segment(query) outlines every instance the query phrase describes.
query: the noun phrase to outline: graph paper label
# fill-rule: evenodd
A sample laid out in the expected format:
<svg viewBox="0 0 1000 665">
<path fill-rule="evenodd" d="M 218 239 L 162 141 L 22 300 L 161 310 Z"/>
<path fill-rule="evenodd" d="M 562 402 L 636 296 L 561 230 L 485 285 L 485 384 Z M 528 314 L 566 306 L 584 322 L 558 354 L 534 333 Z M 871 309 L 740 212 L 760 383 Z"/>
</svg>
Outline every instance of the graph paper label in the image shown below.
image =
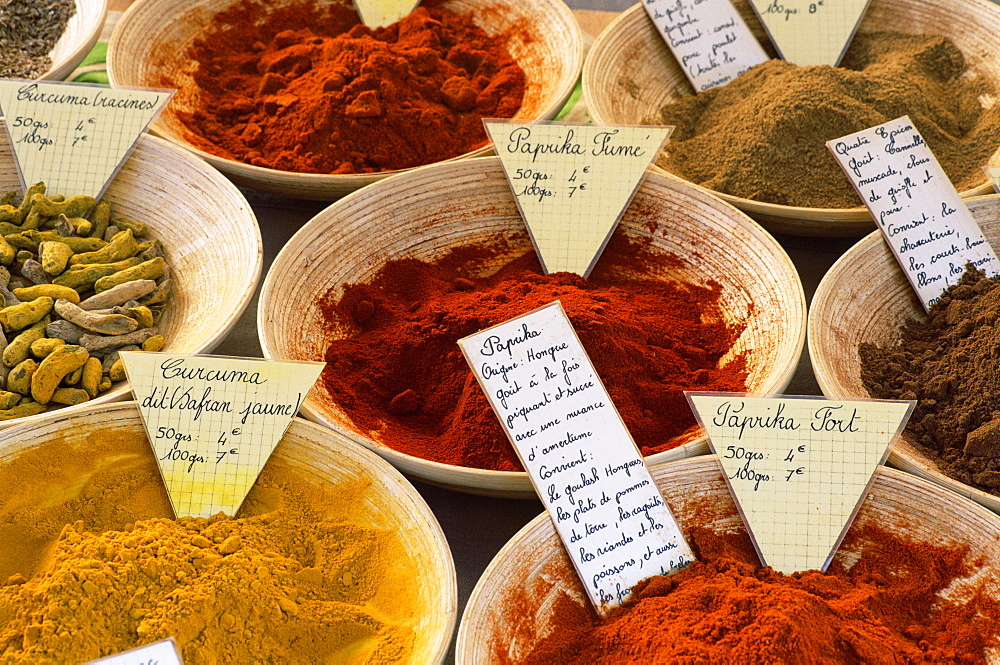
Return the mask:
<svg viewBox="0 0 1000 665">
<path fill-rule="evenodd" d="M 903 117 L 826 143 L 856 190 L 865 202 L 890 248 L 925 308 L 930 309 L 948 286 L 959 281 L 969 262 L 991 276 L 1000 272 L 1000 262 L 972 215 L 908 116 Z"/>
<path fill-rule="evenodd" d="M 643 7 L 696 91 L 701 91 L 724 85 L 756 65 L 769 59 L 738 12 L 728 0 L 643 0 Z"/>
<path fill-rule="evenodd" d="M 0 107 L 17 162 L 22 185 L 26 187 L 37 182 L 46 182 L 48 195 L 87 195 L 98 198 L 133 149 L 137 140 L 174 94 L 172 90 L 113 88 L 98 85 L 11 80 L 0 80 Z"/>
<path fill-rule="evenodd" d="M 234 515 L 274 448 L 290 424 L 325 364 L 317 362 L 288 362 L 207 356 L 186 356 L 157 353 L 123 352 L 121 356 L 176 516 L 210 516 L 220 512 Z"/>
<path fill-rule="evenodd" d="M 837 66 L 846 50 L 868 5 L 870 0 L 749 0 L 781 57 L 800 66 L 817 65 Z"/>
<path fill-rule="evenodd" d="M 558 300 L 538 309 L 460 340 L 459 344 L 550 515 L 596 610 L 603 614 L 628 598 L 635 583 L 651 576 L 676 572 L 695 560 L 620 417 Z"/>
<path fill-rule="evenodd" d="M 687 392 L 687 396 L 698 419 L 707 432 L 713 452 L 718 455 L 731 490 L 763 563 L 783 573 L 825 568 L 843 538 L 888 451 L 890 443 L 900 434 L 913 408 L 914 401 L 840 401 L 806 397 L 768 398 L 729 394 Z"/>
<path fill-rule="evenodd" d="M 514 193 L 521 213 L 546 274 L 565 271 L 587 276 L 594 266 L 626 208 L 638 189 L 648 167 L 658 154 L 673 127 L 615 127 L 545 122 L 526 124 L 489 120 L 484 122 Z"/>
<path fill-rule="evenodd" d="M 87 665 L 183 665 L 182 661 L 172 637 L 104 658 L 93 661 Z"/>
<path fill-rule="evenodd" d="M 396 22 L 408 15 L 419 4 L 419 0 L 354 0 L 354 5 L 363 23 L 370 28 L 382 27 Z"/>
</svg>

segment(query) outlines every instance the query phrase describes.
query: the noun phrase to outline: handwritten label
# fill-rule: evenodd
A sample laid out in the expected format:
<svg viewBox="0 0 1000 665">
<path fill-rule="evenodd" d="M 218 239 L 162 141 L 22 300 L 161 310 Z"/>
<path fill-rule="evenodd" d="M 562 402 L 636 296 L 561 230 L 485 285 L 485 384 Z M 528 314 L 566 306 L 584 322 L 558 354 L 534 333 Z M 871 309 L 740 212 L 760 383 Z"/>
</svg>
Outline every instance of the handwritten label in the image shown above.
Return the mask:
<svg viewBox="0 0 1000 665">
<path fill-rule="evenodd" d="M 912 401 L 841 401 L 807 397 L 768 398 L 729 394 L 687 392 L 687 396 L 698 419 L 708 433 L 712 450 L 718 455 L 730 487 L 762 562 L 785 574 L 813 569 L 825 570 L 872 483 L 875 469 L 886 459 L 890 443 L 900 434 L 916 402 Z"/>
<path fill-rule="evenodd" d="M 638 189 L 649 165 L 659 153 L 673 127 L 610 127 L 546 122 L 527 124 L 488 120 L 484 124 L 493 142 L 545 272 L 573 272 L 586 277 L 594 266 L 626 208 Z"/>
<path fill-rule="evenodd" d="M 172 90 L 117 88 L 87 84 L 0 80 L 0 105 L 18 166 L 22 187 L 44 180 L 48 192 L 67 196 L 88 195 L 98 198 L 134 148 L 137 140 L 174 94 Z"/>
<path fill-rule="evenodd" d="M 816 65 L 837 66 L 844 54 L 870 1 L 866 0 L 749 0 L 782 58 L 801 66 Z"/>
<path fill-rule="evenodd" d="M 88 665 L 183 665 L 182 661 L 173 638 L 156 642 L 90 662 Z"/>
<path fill-rule="evenodd" d="M 460 340 L 459 344 L 548 511 L 597 611 L 603 614 L 629 597 L 636 582 L 656 574 L 670 574 L 687 566 L 695 559 L 654 483 L 632 439 L 578 339 L 559 301 Z"/>
<path fill-rule="evenodd" d="M 234 515 L 274 448 L 290 424 L 325 364 L 320 362 L 265 361 L 253 359 L 136 352 L 122 352 L 121 356 L 176 516 L 210 516 L 220 512 Z"/>
<path fill-rule="evenodd" d="M 940 297 L 947 286 L 958 281 L 969 262 L 990 275 L 997 274 L 1000 264 L 990 245 L 938 162 L 908 117 L 904 117 L 826 143 L 828 147 L 864 201 L 925 308 L 929 309 Z"/>
<path fill-rule="evenodd" d="M 382 27 L 396 22 L 408 15 L 419 4 L 419 0 L 354 0 L 355 7 L 363 23 L 370 28 Z"/>
<path fill-rule="evenodd" d="M 698 92 L 726 84 L 756 65 L 769 59 L 737 11 L 728 0 L 643 0 L 643 6 L 689 80 Z"/>
</svg>

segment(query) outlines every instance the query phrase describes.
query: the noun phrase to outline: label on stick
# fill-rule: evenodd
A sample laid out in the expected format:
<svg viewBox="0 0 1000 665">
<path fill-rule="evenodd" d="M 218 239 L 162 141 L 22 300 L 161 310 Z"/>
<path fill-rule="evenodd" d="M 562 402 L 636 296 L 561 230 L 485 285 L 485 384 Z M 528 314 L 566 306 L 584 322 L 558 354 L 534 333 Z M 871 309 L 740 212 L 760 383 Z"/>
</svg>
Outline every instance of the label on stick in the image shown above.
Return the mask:
<svg viewBox="0 0 1000 665">
<path fill-rule="evenodd" d="M 370 28 L 376 28 L 386 26 L 396 22 L 408 15 L 418 5 L 420 0 L 352 0 L 363 24 Z"/>
<path fill-rule="evenodd" d="M 170 638 L 156 642 L 87 663 L 87 665 L 183 665 L 182 661 L 173 638 Z"/>
<path fill-rule="evenodd" d="M 697 92 L 726 84 L 756 65 L 770 59 L 729 0 L 643 0 L 643 6 L 677 61 Z"/>
<path fill-rule="evenodd" d="M 749 0 L 781 57 L 800 66 L 819 65 L 837 66 L 845 53 L 870 0 Z"/>
<path fill-rule="evenodd" d="M 657 574 L 669 574 L 684 568 L 695 559 L 648 471 L 632 439 L 596 373 L 559 301 L 555 302 L 460 340 L 459 344 L 546 507 L 597 611 L 603 614 L 629 597 L 632 587 L 641 580 Z"/>
<path fill-rule="evenodd" d="M 636 127 L 626 126 L 612 127 L 546 122 L 526 124 L 491 119 L 483 121 L 513 191 L 520 211 L 546 274 L 565 271 L 588 276 L 641 183 L 648 167 L 659 153 L 673 128 L 649 126 Z"/>
<path fill-rule="evenodd" d="M 785 574 L 812 569 L 825 570 L 854 518 L 874 478 L 874 472 L 888 454 L 890 443 L 900 434 L 916 402 L 912 401 L 842 401 L 808 397 L 750 397 L 746 395 L 686 392 L 694 412 L 708 434 L 713 452 L 718 455 L 728 483 L 763 564 Z"/>
<path fill-rule="evenodd" d="M 287 429 L 324 366 L 322 362 L 273 361 L 215 356 L 191 356 L 143 352 L 121 352 L 121 356 L 176 517 L 189 516 L 209 517 L 219 512 L 235 514 L 279 440 Z"/>
<path fill-rule="evenodd" d="M 987 276 L 995 275 L 1000 267 L 997 257 L 974 219 L 940 165 L 908 117 L 903 117 L 826 143 L 828 147 L 865 203 L 926 310 L 937 301 L 948 286 L 958 281 L 969 262 L 983 270 Z"/>
<path fill-rule="evenodd" d="M 89 84 L 11 80 L 0 80 L 0 107 L 14 152 L 23 188 L 38 182 L 45 182 L 50 195 L 87 195 L 98 198 L 133 150 L 138 139 L 174 94 L 173 90 L 118 88 Z"/>
</svg>

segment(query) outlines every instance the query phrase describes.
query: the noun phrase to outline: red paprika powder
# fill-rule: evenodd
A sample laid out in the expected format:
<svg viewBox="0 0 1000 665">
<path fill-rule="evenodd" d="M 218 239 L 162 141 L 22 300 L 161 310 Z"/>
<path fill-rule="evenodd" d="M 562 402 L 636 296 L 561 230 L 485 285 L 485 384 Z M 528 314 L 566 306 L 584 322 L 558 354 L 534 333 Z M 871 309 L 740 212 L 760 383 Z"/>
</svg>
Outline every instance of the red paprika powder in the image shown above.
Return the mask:
<svg viewBox="0 0 1000 665">
<path fill-rule="evenodd" d="M 198 88 L 190 97 L 196 107 L 178 112 L 188 131 L 187 140 L 202 150 L 228 159 L 279 170 L 310 173 L 364 173 L 407 168 L 448 159 L 485 145 L 488 140 L 481 122 L 482 117 L 512 117 L 521 105 L 526 81 L 524 72 L 504 47 L 505 35 L 489 36 L 470 19 L 438 6 L 420 7 L 396 24 L 373 30 L 359 24 L 357 14 L 349 5 L 310 3 L 275 8 L 252 0 L 243 0 L 217 16 L 204 36 L 191 46 L 186 55 L 199 65 L 192 77 Z M 161 85 L 176 87 L 166 73 Z"/>
<path fill-rule="evenodd" d="M 549 613 L 551 630 L 524 658 L 511 658 L 507 644 L 494 645 L 494 662 L 512 665 L 579 663 L 605 664 L 690 663 L 775 663 L 808 665 L 854 663 L 985 663 L 987 649 L 995 649 L 1000 628 L 1000 604 L 977 583 L 961 597 L 943 598 L 942 592 L 970 573 L 966 546 L 941 546 L 911 541 L 897 533 L 869 524 L 850 531 L 840 551 L 827 572 L 812 570 L 787 576 L 760 566 L 745 531 L 724 535 L 705 527 L 691 529 L 690 538 L 700 561 L 671 576 L 656 576 L 637 585 L 632 599 L 604 620 L 563 593 Z M 538 602 L 522 596 L 503 611 L 512 618 L 534 616 Z"/>
<path fill-rule="evenodd" d="M 331 293 L 321 305 L 333 338 L 344 325 L 356 329 L 355 335 L 329 343 L 321 383 L 358 429 L 397 451 L 436 462 L 492 470 L 521 471 L 521 464 L 458 347 L 456 340 L 559 299 L 643 455 L 673 448 L 693 436 L 697 426 L 682 390 L 745 391 L 746 358 L 742 353 L 719 365 L 745 327 L 741 322 L 727 322 L 719 306 L 720 286 L 714 283 L 700 285 L 648 278 L 649 266 L 677 260 L 632 243 L 621 230 L 614 235 L 589 279 L 563 272 L 545 276 L 533 251 L 483 277 L 483 268 L 501 247 L 461 247 L 431 263 L 409 259 L 389 261 L 368 284 L 349 285 L 339 299 Z"/>
</svg>

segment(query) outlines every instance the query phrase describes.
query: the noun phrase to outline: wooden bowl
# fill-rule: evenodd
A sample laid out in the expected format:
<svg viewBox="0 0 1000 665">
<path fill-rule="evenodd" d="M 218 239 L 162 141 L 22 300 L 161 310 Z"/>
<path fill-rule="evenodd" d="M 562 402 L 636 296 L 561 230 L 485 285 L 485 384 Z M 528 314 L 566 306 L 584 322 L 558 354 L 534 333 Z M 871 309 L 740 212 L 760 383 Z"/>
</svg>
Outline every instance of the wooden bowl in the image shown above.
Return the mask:
<svg viewBox="0 0 1000 665">
<path fill-rule="evenodd" d="M 39 78 L 43 80 L 61 81 L 65 79 L 79 64 L 96 43 L 103 29 L 107 13 L 107 0 L 76 0 L 76 13 L 68 21 L 66 29 L 49 54 L 52 61 L 50 69 Z"/>
<path fill-rule="evenodd" d="M 395 532 L 411 561 L 407 562 L 414 575 L 408 581 L 420 599 L 420 612 L 407 622 L 415 634 L 412 663 L 441 663 L 451 642 L 457 611 L 456 577 L 452 555 L 441 528 L 423 498 L 394 468 L 368 451 L 333 432 L 296 417 L 275 449 L 267 465 L 279 464 L 291 469 L 304 480 L 321 486 L 370 479 L 369 489 L 359 496 L 351 518 L 368 519 L 374 527 Z M 4 430 L 0 435 L 0 469 L 27 452 L 42 455 L 59 455 L 61 459 L 74 454 L 87 458 L 87 479 L 102 472 L 135 473 L 160 477 L 135 401 L 86 408 L 71 414 L 49 417 L 31 425 Z M 0 495 L 0 507 L 5 511 L 17 510 L 38 498 L 39 506 L 31 509 L 39 524 L 50 524 L 54 541 L 63 525 L 75 521 L 66 505 L 86 489 L 86 479 L 75 478 L 67 467 L 64 478 L 20 486 L 16 495 Z M 142 514 L 133 502 L 94 508 L 108 523 L 86 525 L 90 529 L 122 529 L 128 522 L 155 517 L 172 517 L 162 484 L 141 491 L 162 496 L 162 500 L 145 502 L 163 506 L 162 514 Z M 34 567 L 43 554 L 31 548 L 44 547 L 45 543 L 23 546 L 25 567 Z M 109 431 L 131 443 L 127 453 L 110 450 L 106 440 Z M 11 535 L 9 523 L 0 524 L 0 542 Z M 112 503 L 121 498 L 111 496 L 108 501 Z M 86 501 L 94 501 L 92 491 Z"/>
<path fill-rule="evenodd" d="M 873 232 L 847 251 L 830 269 L 819 284 L 812 301 L 809 316 L 808 346 L 815 377 L 824 394 L 836 399 L 870 398 L 861 380 L 858 347 L 862 342 L 881 346 L 892 345 L 899 340 L 899 328 L 907 319 L 922 317 L 925 311 L 880 232 Z M 893 446 L 887 463 L 942 485 L 1000 513 L 1000 498 L 944 475 L 935 461 L 922 451 L 904 434 Z M 991 244 L 1000 247 L 1000 195 L 971 198 L 965 202 Z"/>
<path fill-rule="evenodd" d="M 262 286 L 258 310 L 258 330 L 265 358 L 323 361 L 327 344 L 318 301 L 332 288 L 341 293 L 344 284 L 368 282 L 388 260 L 401 258 L 436 259 L 457 246 L 485 243 L 499 235 L 509 238 L 508 254 L 494 258 L 498 266 L 532 249 L 510 188 L 497 158 L 480 158 L 427 167 L 380 182 L 332 204 L 307 223 L 278 254 Z M 774 239 L 743 214 L 703 191 L 666 174 L 649 173 L 621 222 L 630 237 L 649 239 L 654 247 L 680 259 L 678 265 L 664 266 L 656 276 L 698 284 L 714 281 L 722 286 L 720 306 L 729 321 L 746 321 L 747 326 L 731 353 L 749 352 L 747 385 L 750 392 L 765 394 L 781 392 L 790 380 L 799 358 L 804 337 L 804 301 L 800 280 L 787 255 Z M 472 493 L 514 497 L 534 497 L 527 473 L 483 470 L 442 464 L 400 453 L 360 431 L 323 389 L 314 390 L 302 407 L 303 415 L 351 437 L 390 460 L 398 468 L 428 482 Z M 708 453 L 707 441 L 700 433 L 671 450 L 650 457 L 651 462 Z M 650 220 L 657 225 L 653 232 L 644 225 Z"/>
<path fill-rule="evenodd" d="M 694 94 L 694 90 L 640 3 L 625 12 L 603 31 L 588 53 L 582 75 L 584 99 L 594 124 L 659 124 L 659 108 L 685 95 Z M 991 2 L 967 2 L 963 0 L 872 0 L 858 28 L 858 33 L 892 30 L 907 33 L 940 35 L 951 39 L 964 55 L 968 67 L 1000 91 L 1000 51 L 996 47 L 996 35 L 1000 33 L 1000 8 Z M 741 209 L 771 231 L 806 236 L 849 237 L 869 233 L 875 227 L 867 208 L 812 208 L 778 205 L 716 192 L 723 199 Z M 734 0 L 734 4 L 758 40 L 770 48 L 770 42 L 747 0 Z M 984 195 L 993 190 L 985 178 L 981 185 L 963 192 L 963 196 Z M 828 175 L 833 178 L 846 177 L 837 170 Z"/>
<path fill-rule="evenodd" d="M 178 109 L 195 107 L 197 102 L 192 70 L 195 66 L 183 56 L 216 14 L 235 4 L 237 0 L 139 0 L 127 11 L 116 28 L 110 41 L 107 60 L 109 77 L 113 85 L 159 87 L 164 74 L 172 79 L 182 91 L 152 126 L 153 132 L 194 151 L 239 184 L 302 199 L 331 200 L 400 171 L 390 171 L 368 174 L 322 174 L 296 173 L 255 166 L 216 156 L 191 146 L 185 137 L 188 132 L 177 115 Z M 514 117 L 522 121 L 552 119 L 569 97 L 576 83 L 583 60 L 582 37 L 574 16 L 561 0 L 538 0 L 528 3 L 517 0 L 449 0 L 443 5 L 459 14 L 471 14 L 478 25 L 490 34 L 513 32 L 506 46 L 526 73 L 528 83 L 522 107 Z M 485 146 L 454 159 L 490 154 L 492 148 Z M 298 4 L 303 0 L 278 0 L 274 5 Z"/>
<path fill-rule="evenodd" d="M 588 598 L 556 533 L 551 518 L 545 512 L 513 536 L 485 570 L 468 600 L 457 635 L 456 664 L 463 665 L 519 662 L 550 630 L 554 609 L 564 600 L 583 606 Z M 1000 517 L 937 486 L 897 470 L 880 467 L 871 491 L 862 505 L 852 530 L 869 524 L 906 535 L 917 543 L 929 542 L 937 546 L 970 546 L 965 559 L 972 567 L 977 583 L 987 576 L 1000 576 Z M 686 536 L 693 527 L 706 527 L 718 533 L 746 531 L 725 482 L 721 466 L 714 454 L 652 467 L 654 479 Z M 510 607 L 518 607 L 516 621 Z"/>
<path fill-rule="evenodd" d="M 146 135 L 140 139 L 136 148 L 107 189 L 103 198 L 113 203 L 113 215 L 122 215 L 147 223 L 150 237 L 163 241 L 174 284 L 173 294 L 158 325 L 166 340 L 165 352 L 189 354 L 209 353 L 225 338 L 253 297 L 262 270 L 263 246 L 255 215 L 243 195 L 234 185 L 203 161 L 164 140 Z M 0 126 L 0 192 L 21 189 L 19 178 L 5 130 Z M 58 408 L 61 413 L 96 404 L 126 399 L 130 394 L 129 383 L 122 381 L 86 404 Z M 0 422 L 0 428 L 44 418 L 45 414 Z"/>
</svg>

